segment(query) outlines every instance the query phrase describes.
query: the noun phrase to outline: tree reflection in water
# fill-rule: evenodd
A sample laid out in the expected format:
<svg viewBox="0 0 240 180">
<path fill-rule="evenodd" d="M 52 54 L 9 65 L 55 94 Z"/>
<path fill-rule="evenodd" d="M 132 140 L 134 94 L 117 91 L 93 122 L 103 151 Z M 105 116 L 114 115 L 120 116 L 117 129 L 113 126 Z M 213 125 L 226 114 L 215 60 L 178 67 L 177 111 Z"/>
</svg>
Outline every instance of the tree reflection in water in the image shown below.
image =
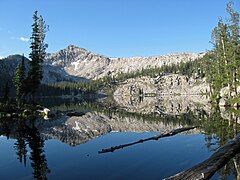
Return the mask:
<svg viewBox="0 0 240 180">
<path fill-rule="evenodd" d="M 34 178 L 39 179 L 47 179 L 47 173 L 50 173 L 50 171 L 47 165 L 47 160 L 45 156 L 43 148 L 44 146 L 44 141 L 40 136 L 40 134 L 38 130 L 33 123 L 31 128 L 28 127 L 27 130 L 28 134 L 27 139 L 28 144 L 31 150 L 32 150 L 30 154 L 31 165 L 33 169 L 33 174 Z"/>
<path fill-rule="evenodd" d="M 31 167 L 33 168 L 33 177 L 34 179 L 43 180 L 47 179 L 47 174 L 50 173 L 50 169 L 48 168 L 47 161 L 46 157 L 44 153 L 44 141 L 35 125 L 34 126 L 34 121 L 30 123 L 31 125 L 27 125 L 26 121 L 22 120 L 16 120 L 12 121 L 5 121 L 1 123 L 0 124 L 0 133 L 8 137 L 11 136 L 15 136 L 16 140 L 15 144 L 14 145 L 15 151 L 16 149 L 17 158 L 22 165 L 23 162 L 24 166 L 26 166 L 27 158 L 27 147 L 29 147 L 31 151 L 30 154 Z"/>
<path fill-rule="evenodd" d="M 24 162 L 24 166 L 26 166 L 27 147 L 26 138 L 27 136 L 26 131 L 26 127 L 24 122 L 20 120 L 17 123 L 16 135 L 16 139 L 15 148 L 17 152 L 16 153 L 21 164 L 22 164 L 22 160 Z"/>
<path fill-rule="evenodd" d="M 240 131 L 240 124 L 238 123 L 239 115 L 230 110 L 225 112 L 222 112 L 218 109 L 214 109 L 209 116 L 209 117 L 204 120 L 203 127 L 206 134 L 205 136 L 206 144 L 206 145 L 210 151 L 215 151 L 219 148 L 218 147 L 222 146 L 232 139 L 235 138 Z M 220 175 L 221 179 L 228 179 L 228 176 L 233 176 L 237 179 L 240 179 L 240 154 L 238 154 L 233 158 L 222 168 L 218 171 L 219 176 Z M 226 115 L 224 120 L 222 116 Z"/>
</svg>

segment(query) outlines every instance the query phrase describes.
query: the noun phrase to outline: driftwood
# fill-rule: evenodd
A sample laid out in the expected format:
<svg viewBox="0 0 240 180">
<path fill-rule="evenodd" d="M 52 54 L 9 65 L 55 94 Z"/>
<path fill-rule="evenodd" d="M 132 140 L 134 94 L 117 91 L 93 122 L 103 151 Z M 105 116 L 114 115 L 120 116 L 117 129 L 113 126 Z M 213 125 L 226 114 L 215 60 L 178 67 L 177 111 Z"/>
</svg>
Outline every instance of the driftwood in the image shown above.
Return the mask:
<svg viewBox="0 0 240 180">
<path fill-rule="evenodd" d="M 99 153 L 103 153 L 114 152 L 116 150 L 121 149 L 125 147 L 131 146 L 136 144 L 145 142 L 151 140 L 157 140 L 161 138 L 175 135 L 182 132 L 190 130 L 195 128 L 197 127 L 189 127 L 185 128 L 180 128 L 173 130 L 172 131 L 163 133 L 146 139 L 141 139 L 138 141 L 137 141 L 130 143 L 117 146 L 105 149 L 103 149 L 100 151 L 97 152 Z"/>
<path fill-rule="evenodd" d="M 232 158 L 237 154 L 240 153 L 240 133 L 238 136 L 223 146 L 221 147 L 209 158 L 201 163 L 200 163 L 189 169 L 181 172 L 175 175 L 165 179 L 166 180 L 183 180 L 181 179 L 188 180 L 194 180 L 199 179 L 197 180 L 210 179 L 215 173 L 215 172 L 228 163 L 228 161 Z"/>
</svg>

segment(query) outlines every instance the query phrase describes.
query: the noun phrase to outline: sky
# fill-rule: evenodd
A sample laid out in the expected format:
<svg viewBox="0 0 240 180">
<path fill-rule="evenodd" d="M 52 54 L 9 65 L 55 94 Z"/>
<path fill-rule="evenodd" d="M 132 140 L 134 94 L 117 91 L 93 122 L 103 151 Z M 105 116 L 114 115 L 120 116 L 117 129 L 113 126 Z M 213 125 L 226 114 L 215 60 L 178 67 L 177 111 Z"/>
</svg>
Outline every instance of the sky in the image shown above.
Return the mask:
<svg viewBox="0 0 240 180">
<path fill-rule="evenodd" d="M 4 57 L 14 54 L 24 54 L 28 57 L 30 50 L 30 46 L 31 26 L 33 22 L 32 16 L 34 11 L 37 10 L 39 15 L 42 15 L 47 25 L 49 25 L 49 30 L 46 34 L 46 38 L 45 42 L 49 45 L 47 52 L 51 53 L 56 52 L 66 47 L 71 44 L 84 48 L 95 53 L 111 57 L 151 56 L 179 52 L 204 52 L 211 49 L 211 32 L 216 25 L 220 16 L 224 18 L 228 17 L 226 10 L 226 4 L 230 1 L 226 0 L 0 0 L 0 57 Z M 240 12 L 240 0 L 234 0 L 236 10 Z"/>
</svg>

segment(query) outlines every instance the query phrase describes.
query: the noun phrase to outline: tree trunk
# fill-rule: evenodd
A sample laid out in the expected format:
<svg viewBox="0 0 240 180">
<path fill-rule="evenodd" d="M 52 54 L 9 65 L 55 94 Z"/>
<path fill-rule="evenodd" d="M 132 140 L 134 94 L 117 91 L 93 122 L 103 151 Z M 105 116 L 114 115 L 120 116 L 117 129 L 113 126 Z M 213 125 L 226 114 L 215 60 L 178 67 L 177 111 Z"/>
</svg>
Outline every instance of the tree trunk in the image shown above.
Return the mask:
<svg viewBox="0 0 240 180">
<path fill-rule="evenodd" d="M 175 175 L 165 179 L 166 180 L 197 180 L 210 179 L 214 174 L 214 173 L 228 163 L 228 161 L 240 152 L 240 134 L 238 134 L 238 136 L 220 148 L 208 159 L 202 162 L 187 170 L 181 172 Z"/>
<path fill-rule="evenodd" d="M 152 140 L 157 140 L 161 138 L 172 136 L 177 134 L 183 132 L 193 129 L 197 128 L 195 127 L 189 127 L 185 128 L 179 128 L 168 132 L 162 133 L 158 135 L 145 139 L 141 139 L 138 141 L 137 141 L 130 143 L 125 144 L 116 146 L 115 147 L 111 147 L 106 149 L 101 149 L 103 150 L 97 152 L 100 154 L 101 153 L 105 153 L 114 152 L 115 150 L 122 149 L 125 147 L 131 146 L 137 144 Z"/>
</svg>

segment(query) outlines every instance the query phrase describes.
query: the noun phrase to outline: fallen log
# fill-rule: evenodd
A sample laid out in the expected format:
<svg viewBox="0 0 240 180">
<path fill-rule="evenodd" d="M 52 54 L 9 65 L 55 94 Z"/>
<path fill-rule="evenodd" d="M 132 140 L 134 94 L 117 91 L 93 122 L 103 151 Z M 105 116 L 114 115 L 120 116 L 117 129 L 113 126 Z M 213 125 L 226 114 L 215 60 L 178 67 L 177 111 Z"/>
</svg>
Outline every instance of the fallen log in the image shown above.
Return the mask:
<svg viewBox="0 0 240 180">
<path fill-rule="evenodd" d="M 185 128 L 180 128 L 167 132 L 161 134 L 145 139 L 141 139 L 135 142 L 130 143 L 117 146 L 105 149 L 103 149 L 100 151 L 97 152 L 99 153 L 103 153 L 114 152 L 116 150 L 121 149 L 125 147 L 131 146 L 136 144 L 145 142 L 151 140 L 157 140 L 161 138 L 175 135 L 182 132 L 190 130 L 195 128 L 197 127 L 189 127 Z"/>
<path fill-rule="evenodd" d="M 226 164 L 227 164 L 229 160 L 235 156 L 236 154 L 240 153 L 240 134 L 238 134 L 238 136 L 223 146 L 218 149 L 212 156 L 206 160 L 202 162 L 187 170 L 181 172 L 175 175 L 168 178 L 165 178 L 165 180 L 183 180 L 181 179 L 188 180 L 194 180 L 198 179 L 199 180 L 210 179 L 215 173 L 218 170 Z"/>
</svg>

